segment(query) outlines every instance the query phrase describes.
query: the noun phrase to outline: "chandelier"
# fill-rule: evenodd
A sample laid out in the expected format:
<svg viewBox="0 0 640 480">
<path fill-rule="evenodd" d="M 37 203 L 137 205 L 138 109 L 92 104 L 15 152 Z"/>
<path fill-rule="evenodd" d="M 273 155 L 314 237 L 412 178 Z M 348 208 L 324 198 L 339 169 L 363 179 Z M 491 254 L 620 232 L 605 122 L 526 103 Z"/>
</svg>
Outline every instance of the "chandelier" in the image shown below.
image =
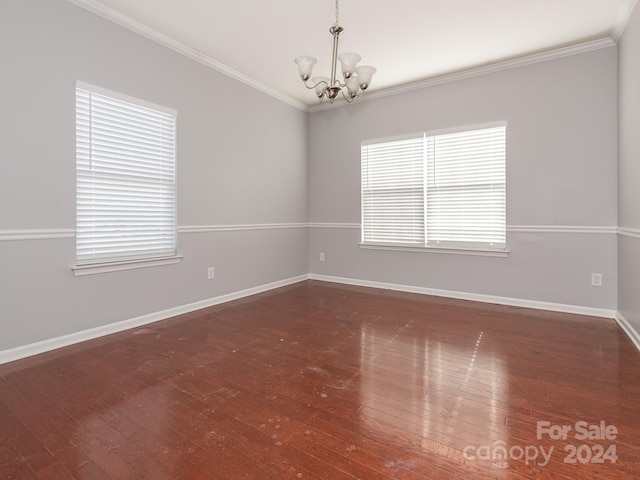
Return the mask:
<svg viewBox="0 0 640 480">
<path fill-rule="evenodd" d="M 310 56 L 302 56 L 295 59 L 301 79 L 308 89 L 314 89 L 320 102 L 327 100 L 331 103 L 341 94 L 349 104 L 361 93 L 369 87 L 372 77 L 377 72 L 373 66 L 355 66 L 362 58 L 356 53 L 343 53 L 338 55 L 338 48 L 339 36 L 344 30 L 339 24 L 339 0 L 336 0 L 335 11 L 335 23 L 329 30 L 333 37 L 333 45 L 331 74 L 330 78 L 324 77 L 311 77 L 313 66 L 317 63 L 317 59 Z M 336 79 L 338 59 L 340 60 L 343 80 Z M 311 84 L 307 83 L 311 78 Z"/>
</svg>

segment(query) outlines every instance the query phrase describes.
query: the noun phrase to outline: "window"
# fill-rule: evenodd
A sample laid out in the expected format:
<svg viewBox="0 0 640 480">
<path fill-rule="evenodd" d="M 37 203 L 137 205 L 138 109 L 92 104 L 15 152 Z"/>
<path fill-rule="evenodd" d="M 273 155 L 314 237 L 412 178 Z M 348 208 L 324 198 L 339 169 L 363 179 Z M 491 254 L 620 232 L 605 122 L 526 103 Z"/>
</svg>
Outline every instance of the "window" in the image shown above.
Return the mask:
<svg viewBox="0 0 640 480">
<path fill-rule="evenodd" d="M 433 135 L 422 134 L 384 141 L 364 142 L 361 148 L 362 160 L 362 243 L 367 244 L 472 249 L 505 250 L 506 243 L 506 126 L 501 126 Z"/>
<path fill-rule="evenodd" d="M 76 259 L 77 266 L 131 261 L 176 256 L 176 115 L 174 111 L 78 82 L 76 86 Z"/>
</svg>

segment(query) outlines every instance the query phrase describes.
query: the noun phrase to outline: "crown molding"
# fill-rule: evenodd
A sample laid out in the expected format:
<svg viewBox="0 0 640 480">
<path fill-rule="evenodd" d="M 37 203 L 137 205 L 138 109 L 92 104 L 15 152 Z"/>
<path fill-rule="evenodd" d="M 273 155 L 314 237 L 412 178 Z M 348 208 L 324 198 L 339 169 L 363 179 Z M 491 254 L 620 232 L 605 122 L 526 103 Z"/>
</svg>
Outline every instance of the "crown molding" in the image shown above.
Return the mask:
<svg viewBox="0 0 640 480">
<path fill-rule="evenodd" d="M 618 14 L 611 38 L 605 38 L 504 61 L 429 78 L 421 81 L 369 92 L 358 99 L 358 103 L 400 94 L 497 72 L 614 46 L 620 38 L 638 0 L 625 0 Z M 260 82 L 153 29 L 94 0 L 67 0 L 67 1 L 174 51 L 257 90 L 303 111 L 312 113 L 333 108 L 338 108 L 348 105 L 346 101 L 340 100 L 330 104 L 309 105 Z"/>
<path fill-rule="evenodd" d="M 618 43 L 622 36 L 626 28 L 627 24 L 631 17 L 636 6 L 638 0 L 624 0 L 621 6 L 615 21 L 614 26 L 612 33 L 612 38 L 615 43 Z"/>
<path fill-rule="evenodd" d="M 615 46 L 616 44 L 611 37 L 591 41 L 512 59 L 478 67 L 474 67 L 456 72 L 433 77 L 416 82 L 374 91 L 365 93 L 355 101 L 358 103 L 393 96 L 444 84 L 495 73 L 544 62 Z M 311 113 L 349 105 L 345 100 L 339 100 L 331 104 L 325 103 L 308 107 L 308 111 Z"/>
<path fill-rule="evenodd" d="M 308 105 L 284 94 L 238 71 L 179 42 L 174 39 L 151 28 L 94 0 L 66 0 L 71 3 L 155 42 L 229 77 L 303 111 L 308 111 Z"/>
</svg>

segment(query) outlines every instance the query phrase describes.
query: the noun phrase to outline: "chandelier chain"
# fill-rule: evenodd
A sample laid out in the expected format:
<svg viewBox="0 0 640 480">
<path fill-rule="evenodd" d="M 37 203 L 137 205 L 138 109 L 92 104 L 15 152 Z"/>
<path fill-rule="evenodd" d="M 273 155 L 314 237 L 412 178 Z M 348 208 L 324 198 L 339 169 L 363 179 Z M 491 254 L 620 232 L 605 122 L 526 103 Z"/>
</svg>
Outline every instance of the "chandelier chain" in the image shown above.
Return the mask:
<svg viewBox="0 0 640 480">
<path fill-rule="evenodd" d="M 336 27 L 339 26 L 339 0 L 336 0 L 335 7 L 335 25 Z"/>
</svg>

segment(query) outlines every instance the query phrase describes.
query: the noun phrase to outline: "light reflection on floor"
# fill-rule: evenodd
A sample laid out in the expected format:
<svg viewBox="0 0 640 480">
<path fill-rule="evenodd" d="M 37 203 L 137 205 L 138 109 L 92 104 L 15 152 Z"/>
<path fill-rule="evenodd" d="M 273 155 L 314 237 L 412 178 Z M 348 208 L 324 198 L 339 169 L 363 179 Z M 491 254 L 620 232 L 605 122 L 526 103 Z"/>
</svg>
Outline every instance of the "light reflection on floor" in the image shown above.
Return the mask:
<svg viewBox="0 0 640 480">
<path fill-rule="evenodd" d="M 505 415 L 499 409 L 509 396 L 505 382 L 505 362 L 491 351 L 483 348 L 484 332 L 479 333 L 474 343 L 469 344 L 469 339 L 433 339 L 416 334 L 409 325 L 396 332 L 385 331 L 374 324 L 364 324 L 361 330 L 361 401 L 365 407 L 361 412 L 362 421 L 379 429 L 389 425 L 419 435 L 421 448 L 440 455 L 462 458 L 464 447 L 471 443 L 504 441 Z M 478 437 L 478 430 L 484 431 L 484 437 Z"/>
</svg>

